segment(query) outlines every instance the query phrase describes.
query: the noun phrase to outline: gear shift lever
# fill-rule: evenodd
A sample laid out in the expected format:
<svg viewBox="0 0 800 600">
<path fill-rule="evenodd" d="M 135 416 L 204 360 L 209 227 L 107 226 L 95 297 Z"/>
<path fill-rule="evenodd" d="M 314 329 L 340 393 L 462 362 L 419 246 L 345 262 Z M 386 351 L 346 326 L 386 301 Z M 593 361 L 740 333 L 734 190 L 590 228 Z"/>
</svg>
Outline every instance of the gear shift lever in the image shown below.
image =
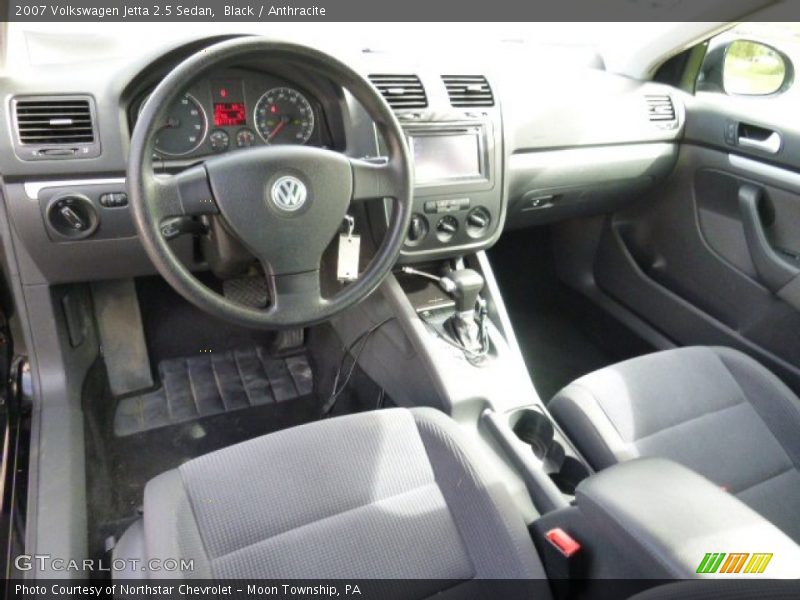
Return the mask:
<svg viewBox="0 0 800 600">
<path fill-rule="evenodd" d="M 480 353 L 484 348 L 481 329 L 476 319 L 475 308 L 479 295 L 484 285 L 484 279 L 479 273 L 471 269 L 460 269 L 450 273 L 443 278 L 452 282 L 450 294 L 455 302 L 456 313 L 445 323 L 445 327 L 449 334 L 453 336 L 456 342 L 471 353 Z"/>
<path fill-rule="evenodd" d="M 476 315 L 475 308 L 484 285 L 484 278 L 477 272 L 471 269 L 458 269 L 440 277 L 404 265 L 401 270 L 405 273 L 420 276 L 436 281 L 443 290 L 454 299 L 456 312 L 444 324 L 445 334 L 451 338 L 451 343 L 460 348 L 470 357 L 475 358 L 485 355 L 488 350 L 488 342 L 486 332 L 486 316 L 485 303 L 481 303 L 480 313 Z"/>
<path fill-rule="evenodd" d="M 454 270 L 442 279 L 449 279 L 452 283 L 450 294 L 453 298 L 455 303 L 456 312 L 468 319 L 474 319 L 474 311 L 477 299 L 484 286 L 484 279 L 479 273 L 471 269 L 464 269 Z"/>
</svg>

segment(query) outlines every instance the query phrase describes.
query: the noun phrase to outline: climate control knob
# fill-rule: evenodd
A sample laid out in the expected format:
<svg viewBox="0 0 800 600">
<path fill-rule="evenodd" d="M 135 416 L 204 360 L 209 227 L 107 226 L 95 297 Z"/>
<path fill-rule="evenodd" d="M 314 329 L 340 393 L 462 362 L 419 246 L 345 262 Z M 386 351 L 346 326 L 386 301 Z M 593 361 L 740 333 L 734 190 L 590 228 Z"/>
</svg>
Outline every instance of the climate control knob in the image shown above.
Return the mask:
<svg viewBox="0 0 800 600">
<path fill-rule="evenodd" d="M 412 214 L 406 241 L 406 244 L 410 246 L 419 245 L 426 236 L 429 230 L 428 222 L 421 214 Z"/>
<path fill-rule="evenodd" d="M 485 234 L 491 222 L 491 217 L 487 209 L 483 207 L 476 207 L 469 212 L 466 219 L 466 230 L 469 236 L 476 238 Z"/>
<path fill-rule="evenodd" d="M 455 217 L 447 215 L 440 219 L 436 225 L 436 230 L 438 239 L 443 242 L 448 242 L 454 237 L 458 230 L 459 224 Z"/>
</svg>

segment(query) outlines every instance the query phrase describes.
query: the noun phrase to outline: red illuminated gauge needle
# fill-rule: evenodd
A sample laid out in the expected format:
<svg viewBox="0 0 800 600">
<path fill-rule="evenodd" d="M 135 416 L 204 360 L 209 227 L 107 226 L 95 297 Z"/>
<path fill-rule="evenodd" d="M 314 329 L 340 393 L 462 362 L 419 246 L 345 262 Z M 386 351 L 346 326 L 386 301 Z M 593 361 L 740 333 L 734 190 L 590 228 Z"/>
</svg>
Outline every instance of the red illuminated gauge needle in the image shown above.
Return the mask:
<svg viewBox="0 0 800 600">
<path fill-rule="evenodd" d="M 288 117 L 284 116 L 270 134 L 267 139 L 267 141 L 271 141 L 285 126 L 289 121 Z"/>
</svg>

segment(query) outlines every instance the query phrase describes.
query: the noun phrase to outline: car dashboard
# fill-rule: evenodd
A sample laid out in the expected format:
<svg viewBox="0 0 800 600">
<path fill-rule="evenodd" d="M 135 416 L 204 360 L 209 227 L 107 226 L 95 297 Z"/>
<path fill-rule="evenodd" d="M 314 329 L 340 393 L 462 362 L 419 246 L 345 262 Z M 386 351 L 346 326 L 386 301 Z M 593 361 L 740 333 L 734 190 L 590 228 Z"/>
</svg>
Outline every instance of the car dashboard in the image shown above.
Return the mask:
<svg viewBox="0 0 800 600">
<path fill-rule="evenodd" d="M 505 65 L 358 52 L 343 59 L 372 82 L 394 111 L 405 132 L 416 170 L 413 214 L 399 263 L 414 263 L 461 256 L 493 246 L 505 228 L 550 222 L 583 214 L 599 214 L 630 200 L 665 177 L 674 166 L 684 121 L 680 92 L 659 84 L 636 82 L 588 65 L 555 70 L 533 63 L 528 77 Z M 139 242 L 127 202 L 125 174 L 128 148 L 138 115 L 156 85 L 182 60 L 222 38 L 206 38 L 159 47 L 100 63 L 80 63 L 72 70 L 55 64 L 0 77 L 5 102 L 0 107 L 9 126 L 7 136 L 0 136 L 0 169 L 7 215 L 23 256 L 21 278 L 28 284 L 50 284 L 147 275 L 155 271 Z M 252 146 L 300 144 L 329 149 L 354 157 L 381 161 L 384 143 L 369 116 L 348 92 L 332 84 L 323 73 L 268 58 L 221 67 L 202 75 L 162 112 L 164 125 L 154 140 L 154 169 L 166 173 L 176 172 L 218 154 L 242 152 Z M 24 119 L 66 107 L 80 110 L 83 128 L 59 132 L 60 138 L 32 138 Z M 210 268 L 191 235 L 170 242 L 177 255 L 192 271 Z M 388 221 L 390 204 L 376 199 L 359 225 L 379 239 Z M 651 102 L 668 104 L 673 118 L 667 122 L 649 119 Z M 67 206 L 87 225 L 77 230 L 60 215 Z"/>
</svg>

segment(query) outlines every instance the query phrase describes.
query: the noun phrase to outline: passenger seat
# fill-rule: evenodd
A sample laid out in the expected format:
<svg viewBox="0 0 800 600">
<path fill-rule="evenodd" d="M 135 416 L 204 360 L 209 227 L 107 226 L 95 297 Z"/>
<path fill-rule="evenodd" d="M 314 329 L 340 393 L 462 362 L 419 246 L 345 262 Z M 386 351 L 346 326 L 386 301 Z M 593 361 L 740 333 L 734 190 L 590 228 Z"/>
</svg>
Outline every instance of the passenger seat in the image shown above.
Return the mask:
<svg viewBox="0 0 800 600">
<path fill-rule="evenodd" d="M 642 356 L 590 373 L 565 387 L 551 401 L 548 408 L 586 459 L 597 470 L 637 457 L 664 457 L 683 464 L 725 488 L 800 543 L 800 412 L 800 399 L 774 375 L 754 360 L 738 351 L 719 347 L 686 347 Z"/>
</svg>

